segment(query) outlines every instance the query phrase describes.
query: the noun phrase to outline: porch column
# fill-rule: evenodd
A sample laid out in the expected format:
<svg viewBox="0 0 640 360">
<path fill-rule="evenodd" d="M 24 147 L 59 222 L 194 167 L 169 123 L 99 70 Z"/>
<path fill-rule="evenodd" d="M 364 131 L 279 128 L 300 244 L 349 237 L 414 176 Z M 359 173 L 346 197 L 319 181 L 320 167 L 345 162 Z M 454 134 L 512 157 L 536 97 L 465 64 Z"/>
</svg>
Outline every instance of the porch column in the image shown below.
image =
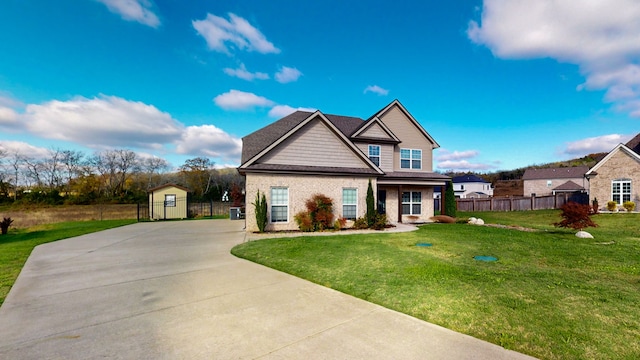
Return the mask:
<svg viewBox="0 0 640 360">
<path fill-rule="evenodd" d="M 402 185 L 398 185 L 398 223 L 402 223 Z"/>
</svg>

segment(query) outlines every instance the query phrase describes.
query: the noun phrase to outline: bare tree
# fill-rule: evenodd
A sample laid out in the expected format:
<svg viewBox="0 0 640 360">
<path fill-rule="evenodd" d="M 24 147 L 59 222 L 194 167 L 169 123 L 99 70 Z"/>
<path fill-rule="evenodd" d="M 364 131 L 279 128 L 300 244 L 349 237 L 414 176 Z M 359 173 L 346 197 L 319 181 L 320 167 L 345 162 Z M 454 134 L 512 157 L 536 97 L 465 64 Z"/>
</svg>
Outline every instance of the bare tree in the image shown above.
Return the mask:
<svg viewBox="0 0 640 360">
<path fill-rule="evenodd" d="M 42 177 L 45 177 L 46 184 L 50 189 L 59 188 L 62 184 L 62 161 L 63 151 L 58 148 L 52 148 L 48 150 L 47 157 L 41 160 L 39 166 L 42 171 Z"/>
<path fill-rule="evenodd" d="M 11 157 L 9 161 L 11 168 L 12 166 L 14 181 L 14 201 L 17 200 L 18 187 L 20 170 L 21 170 L 21 164 L 25 157 L 21 154 L 19 150 L 15 149 L 11 153 Z"/>
<path fill-rule="evenodd" d="M 170 164 L 164 159 L 154 156 L 152 157 L 148 157 L 141 161 L 141 167 L 144 172 L 148 174 L 148 178 L 147 189 L 149 189 L 155 185 L 159 185 L 158 183 L 154 184 L 153 179 L 154 175 L 159 174 L 166 171 L 170 168 Z"/>
<path fill-rule="evenodd" d="M 138 167 L 136 155 L 133 151 L 121 149 L 119 150 L 105 150 L 94 154 L 90 160 L 95 169 L 103 180 L 105 193 L 110 196 L 117 196 L 123 194 L 126 189 L 126 181 L 133 171 L 136 171 Z"/>
<path fill-rule="evenodd" d="M 81 175 L 81 171 L 82 161 L 84 157 L 84 153 L 80 151 L 70 150 L 63 150 L 61 156 L 61 161 L 64 167 L 66 184 L 66 192 L 69 193 L 71 188 L 71 184 L 74 178 L 76 178 Z"/>
</svg>

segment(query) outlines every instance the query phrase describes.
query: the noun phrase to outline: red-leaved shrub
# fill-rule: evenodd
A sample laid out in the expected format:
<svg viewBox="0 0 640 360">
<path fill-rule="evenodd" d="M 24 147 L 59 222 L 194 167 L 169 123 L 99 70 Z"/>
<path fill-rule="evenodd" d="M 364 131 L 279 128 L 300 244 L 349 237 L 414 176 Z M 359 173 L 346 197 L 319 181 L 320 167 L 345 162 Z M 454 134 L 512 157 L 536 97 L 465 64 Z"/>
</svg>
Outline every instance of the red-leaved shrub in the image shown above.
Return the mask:
<svg viewBox="0 0 640 360">
<path fill-rule="evenodd" d="M 559 208 L 562 210 L 561 216 L 564 220 L 553 224 L 554 226 L 574 229 L 579 230 L 589 227 L 595 227 L 599 226 L 590 218 L 590 211 L 591 209 L 589 205 L 584 205 L 573 202 L 568 202 Z"/>
</svg>

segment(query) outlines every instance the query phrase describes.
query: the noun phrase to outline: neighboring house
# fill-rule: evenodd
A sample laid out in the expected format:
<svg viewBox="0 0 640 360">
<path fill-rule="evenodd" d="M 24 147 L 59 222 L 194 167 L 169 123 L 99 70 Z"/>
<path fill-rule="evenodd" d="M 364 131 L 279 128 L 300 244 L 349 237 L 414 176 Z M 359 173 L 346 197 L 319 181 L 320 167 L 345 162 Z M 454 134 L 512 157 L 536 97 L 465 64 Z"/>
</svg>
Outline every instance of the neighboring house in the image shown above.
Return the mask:
<svg viewBox="0 0 640 360">
<path fill-rule="evenodd" d="M 434 213 L 433 202 L 433 187 L 445 184 L 449 177 L 432 172 L 432 150 L 440 146 L 412 116 L 399 101 L 395 100 L 366 120 L 358 118 L 325 114 L 319 111 L 313 112 L 297 111 L 243 138 L 242 163 L 238 170 L 245 178 L 247 203 L 253 202 L 258 191 L 266 196 L 268 207 L 268 231 L 299 229 L 293 217 L 305 209 L 305 202 L 315 194 L 322 194 L 333 199 L 335 216 L 353 220 L 366 214 L 367 181 L 371 180 L 377 202 L 377 211 L 386 214 L 389 222 L 428 222 Z M 257 231 L 254 205 L 246 205 L 246 231 Z"/>
<path fill-rule="evenodd" d="M 183 219 L 188 217 L 188 206 L 187 195 L 189 191 L 187 188 L 174 184 L 166 184 L 148 190 L 149 198 L 149 215 L 151 220 L 178 219 Z"/>
<path fill-rule="evenodd" d="M 468 174 L 466 175 L 456 176 L 452 178 L 453 188 L 456 198 L 487 198 L 493 196 L 493 189 L 492 184 L 477 176 L 472 174 Z M 441 187 L 436 187 L 434 191 L 434 198 L 441 198 Z"/>
<path fill-rule="evenodd" d="M 576 167 L 548 168 L 541 168 L 537 169 L 533 168 L 526 169 L 522 179 L 524 183 L 524 196 L 547 196 L 565 192 L 575 193 L 576 192 L 589 192 L 589 183 L 585 177 L 585 173 L 590 169 L 586 166 L 578 166 Z"/>
<path fill-rule="evenodd" d="M 640 156 L 638 152 L 640 149 L 640 134 L 638 134 L 626 144 L 619 144 L 587 172 L 585 176 L 590 184 L 590 201 L 597 199 L 601 206 L 612 200 L 621 205 L 627 201 L 632 201 L 636 203 L 636 210 L 640 204 Z"/>
</svg>

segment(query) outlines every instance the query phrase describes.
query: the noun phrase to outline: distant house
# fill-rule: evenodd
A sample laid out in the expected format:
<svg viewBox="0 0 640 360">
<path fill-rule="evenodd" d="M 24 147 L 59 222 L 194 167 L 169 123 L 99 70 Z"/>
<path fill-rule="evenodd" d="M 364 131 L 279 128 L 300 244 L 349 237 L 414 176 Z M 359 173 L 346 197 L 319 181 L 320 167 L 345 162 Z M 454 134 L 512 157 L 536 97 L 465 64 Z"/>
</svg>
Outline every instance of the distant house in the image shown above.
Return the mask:
<svg viewBox="0 0 640 360">
<path fill-rule="evenodd" d="M 572 193 L 579 192 L 585 193 L 589 191 L 589 182 L 586 180 L 585 175 L 589 169 L 587 166 L 579 166 L 575 167 L 549 168 L 530 168 L 526 170 L 523 176 L 524 190 L 524 196 L 544 196 L 555 195 L 559 193 L 568 192 Z"/>
<path fill-rule="evenodd" d="M 246 196 L 253 200 L 257 193 L 265 194 L 268 207 L 267 231 L 290 230 L 299 229 L 293 217 L 305 209 L 305 202 L 315 194 L 322 194 L 334 200 L 334 214 L 350 221 L 365 215 L 368 184 L 371 180 L 378 212 L 386 214 L 389 222 L 429 222 L 434 213 L 433 186 L 444 185 L 449 177 L 432 172 L 432 151 L 440 146 L 399 101 L 395 100 L 365 120 L 360 118 L 325 114 L 319 111 L 313 112 L 297 111 L 243 138 L 242 163 L 238 170 L 245 178 Z M 257 226 L 254 206 L 246 206 L 246 231 L 257 231 Z"/>
<path fill-rule="evenodd" d="M 478 176 L 471 174 L 464 175 L 458 176 L 452 178 L 453 188 L 456 198 L 487 198 L 493 196 L 493 188 L 491 183 L 486 181 Z M 434 194 L 434 198 L 441 198 L 441 187 L 436 187 Z"/>
<path fill-rule="evenodd" d="M 188 218 L 188 213 L 187 211 L 188 207 L 187 195 L 189 191 L 187 188 L 174 184 L 166 184 L 148 190 L 149 202 L 149 215 L 152 220 L 181 219 Z"/>
<path fill-rule="evenodd" d="M 592 202 L 596 198 L 600 205 L 605 205 L 610 200 L 614 201 L 620 205 L 627 201 L 632 201 L 636 203 L 636 210 L 640 204 L 640 133 L 625 144 L 619 144 L 613 149 L 600 161 L 590 169 L 585 175 L 588 180 L 590 189 L 589 197 Z"/>
</svg>

